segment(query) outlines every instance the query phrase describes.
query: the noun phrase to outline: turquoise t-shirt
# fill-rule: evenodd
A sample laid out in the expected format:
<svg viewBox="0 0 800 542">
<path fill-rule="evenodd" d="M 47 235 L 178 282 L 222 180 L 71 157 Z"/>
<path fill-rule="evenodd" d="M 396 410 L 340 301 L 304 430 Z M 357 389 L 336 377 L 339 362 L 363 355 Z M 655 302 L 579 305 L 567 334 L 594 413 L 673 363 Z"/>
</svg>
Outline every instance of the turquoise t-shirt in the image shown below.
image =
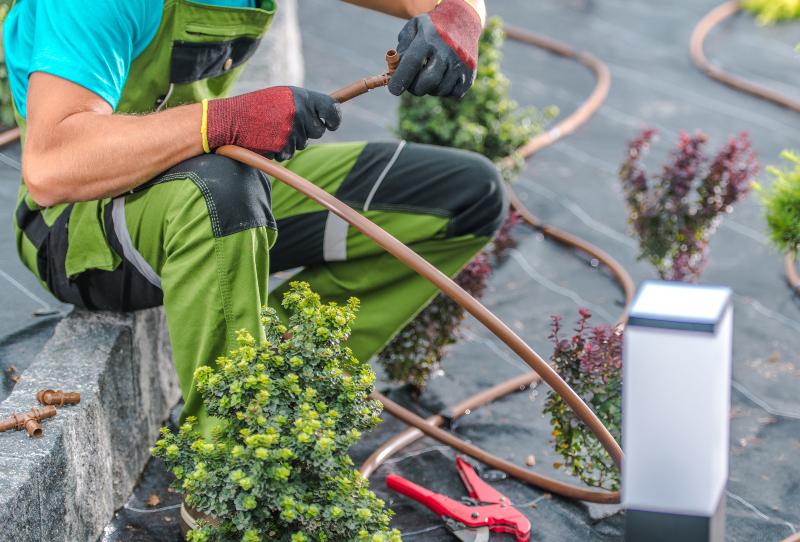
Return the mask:
<svg viewBox="0 0 800 542">
<path fill-rule="evenodd" d="M 26 98 L 29 74 L 40 71 L 69 80 L 94 92 L 116 109 L 133 60 L 145 50 L 157 33 L 162 18 L 163 0 L 37 0 L 18 0 L 3 24 L 5 58 L 14 101 L 22 116 L 26 118 Z M 233 7 L 255 7 L 257 0 L 199 0 L 200 3 Z"/>
</svg>

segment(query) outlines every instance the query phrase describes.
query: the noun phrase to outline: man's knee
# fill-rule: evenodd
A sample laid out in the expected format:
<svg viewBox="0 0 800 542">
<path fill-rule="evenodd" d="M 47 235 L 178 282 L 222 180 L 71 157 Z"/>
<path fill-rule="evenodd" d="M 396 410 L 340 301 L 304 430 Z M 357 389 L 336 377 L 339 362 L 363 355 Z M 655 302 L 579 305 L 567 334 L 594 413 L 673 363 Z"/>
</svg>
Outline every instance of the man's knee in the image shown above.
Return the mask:
<svg viewBox="0 0 800 542">
<path fill-rule="evenodd" d="M 485 157 L 476 153 L 462 153 L 458 171 L 451 179 L 453 194 L 459 194 L 460 206 L 450 223 L 449 234 L 453 236 L 467 234 L 479 236 L 492 236 L 505 219 L 508 205 L 502 177 L 497 167 Z"/>
<path fill-rule="evenodd" d="M 271 186 L 266 175 L 260 171 L 228 158 L 217 155 L 210 154 L 195 157 L 180 163 L 159 177 L 156 182 L 164 182 L 174 179 L 187 179 L 193 183 L 202 196 L 209 216 L 214 237 L 222 237 L 245 230 L 260 227 L 276 228 L 276 222 L 272 212 Z"/>
</svg>

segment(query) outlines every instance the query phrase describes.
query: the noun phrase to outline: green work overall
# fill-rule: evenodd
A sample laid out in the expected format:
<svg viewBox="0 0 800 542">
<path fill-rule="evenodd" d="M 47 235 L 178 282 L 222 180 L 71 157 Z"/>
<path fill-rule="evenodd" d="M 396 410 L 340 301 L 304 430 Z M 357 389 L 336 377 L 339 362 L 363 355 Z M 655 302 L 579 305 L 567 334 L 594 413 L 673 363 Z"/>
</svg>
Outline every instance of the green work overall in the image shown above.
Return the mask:
<svg viewBox="0 0 800 542">
<path fill-rule="evenodd" d="M 267 304 L 279 310 L 283 287 L 269 294 L 268 274 L 301 267 L 295 278 L 309 282 L 323 299 L 341 302 L 353 295 L 361 299 L 361 308 L 349 343 L 358 357 L 369 360 L 436 294 L 435 288 L 345 222 L 280 182 L 273 183 L 262 173 L 218 155 L 201 155 L 179 164 L 135 190 L 117 198 L 39 208 L 22 185 L 15 220 L 18 250 L 23 262 L 57 298 L 87 309 L 124 311 L 164 305 L 178 377 L 185 402 L 183 417 L 194 414 L 207 429 L 201 398 L 194 387 L 193 374 L 200 365 L 210 364 L 234 346 L 235 332 L 243 328 L 263 337 L 259 322 L 260 306 Z M 283 164 L 363 213 L 449 275 L 454 275 L 488 242 L 503 218 L 505 207 L 502 185 L 494 166 L 483 157 L 462 151 L 399 142 L 314 145 Z M 225 96 L 272 20 L 274 5 L 265 0 L 261 9 L 229 8 L 203 5 L 184 0 L 165 0 L 161 25 L 154 40 L 133 63 L 116 113 L 149 113 L 161 108 Z"/>
</svg>

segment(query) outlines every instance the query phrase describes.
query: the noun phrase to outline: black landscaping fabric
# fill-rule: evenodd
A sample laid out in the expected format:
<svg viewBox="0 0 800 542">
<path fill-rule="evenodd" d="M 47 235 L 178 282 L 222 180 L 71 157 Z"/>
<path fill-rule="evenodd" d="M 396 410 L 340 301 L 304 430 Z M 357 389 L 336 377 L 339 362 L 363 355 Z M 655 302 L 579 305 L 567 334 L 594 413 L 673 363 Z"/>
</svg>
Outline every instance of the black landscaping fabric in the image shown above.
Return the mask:
<svg viewBox="0 0 800 542">
<path fill-rule="evenodd" d="M 693 25 L 715 4 L 715 0 L 678 0 L 658 3 L 626 0 L 504 0 L 489 3 L 489 10 L 517 26 L 558 38 L 601 58 L 611 67 L 612 87 L 607 103 L 581 131 L 534 157 L 517 184 L 522 196 L 537 215 L 604 248 L 628 268 L 637 281 L 654 277 L 652 269 L 636 260 L 636 245 L 628 233 L 616 171 L 628 140 L 645 124 L 660 129 L 661 139 L 650 163 L 655 170 L 675 143 L 678 131 L 701 129 L 710 135 L 712 148 L 721 146 L 729 135 L 748 130 L 763 164 L 778 163 L 782 148 L 800 148 L 800 115 L 727 88 L 703 76 L 690 63 L 687 46 Z M 727 541 L 779 541 L 800 526 L 800 303 L 783 282 L 782 257 L 767 244 L 762 209 L 753 195 L 726 218 L 711 244 L 711 263 L 702 282 L 728 285 L 735 290 L 735 360 L 731 420 L 731 469 L 727 495 Z M 615 320 L 623 297 L 605 272 L 592 267 L 585 259 L 520 226 L 518 248 L 495 273 L 484 301 L 543 355 L 549 355 L 549 315 L 558 314 L 572 321 L 579 307 L 590 307 L 597 323 Z M 308 88 L 331 91 L 352 80 L 383 70 L 383 52 L 394 44 L 400 21 L 328 0 L 300 0 Z M 793 50 L 800 37 L 800 23 L 761 28 L 746 14 L 723 24 L 707 41 L 707 55 L 725 68 L 796 96 L 800 93 L 800 55 Z M 473 412 L 455 428 L 460 436 L 520 465 L 533 453 L 537 472 L 568 479 L 551 465 L 559 459 L 550 448 L 548 420 L 542 416 L 544 385 Z M 467 320 L 462 341 L 450 351 L 440 372 L 416 404 L 403 389 L 380 383 L 395 398 L 424 416 L 523 371 L 526 367 L 472 320 Z M 393 524 L 414 541 L 454 540 L 435 515 L 417 504 L 386 491 L 383 479 L 393 471 L 430 488 L 457 498 L 466 494 L 454 468 L 454 452 L 425 438 L 373 475 L 373 487 L 397 513 Z M 621 540 L 623 519 L 617 508 L 567 501 L 488 471 L 483 474 L 522 509 L 533 523 L 533 541 Z M 515 98 L 525 105 L 558 105 L 564 115 L 581 103 L 593 88 L 592 74 L 574 63 L 519 44 L 508 43 L 504 64 Z M 160 496 L 160 507 L 174 505 L 178 496 L 165 490 L 167 478 L 160 463 L 151 462 L 139 488 L 105 533 L 104 541 L 179 541 L 176 509 L 142 512 L 151 493 Z M 343 107 L 343 127 L 325 141 L 388 140 L 396 120 L 396 98 L 378 90 Z M 35 325 L 35 301 L 4 283 L 0 323 L 0 364 L 10 364 L 4 345 L 18 330 Z M 0 234 L 1 268 L 47 302 L 54 304 L 16 262 L 9 226 Z M 403 425 L 386 415 L 386 422 L 352 451 L 357 463 Z M 0 202 L 3 214 L 10 220 L 17 175 L 4 165 L 0 171 Z M 47 334 L 48 326 L 42 326 L 30 335 Z M 491 540 L 511 540 L 507 535 L 495 535 Z"/>
</svg>

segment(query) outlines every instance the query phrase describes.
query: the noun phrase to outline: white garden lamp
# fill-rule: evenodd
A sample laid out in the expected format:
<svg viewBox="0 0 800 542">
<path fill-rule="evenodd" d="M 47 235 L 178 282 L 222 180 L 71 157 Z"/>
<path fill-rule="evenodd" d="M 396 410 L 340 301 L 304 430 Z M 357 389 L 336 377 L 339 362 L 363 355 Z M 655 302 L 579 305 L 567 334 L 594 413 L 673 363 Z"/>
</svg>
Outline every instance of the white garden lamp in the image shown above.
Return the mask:
<svg viewBox="0 0 800 542">
<path fill-rule="evenodd" d="M 724 507 L 729 458 L 729 417 L 732 349 L 732 313 L 731 292 L 728 288 L 661 281 L 649 281 L 642 284 L 632 306 L 624 336 L 623 381 L 623 446 L 625 453 L 622 472 L 622 502 L 626 510 L 626 538 L 628 542 L 660 541 L 705 542 L 724 540 Z"/>
</svg>

